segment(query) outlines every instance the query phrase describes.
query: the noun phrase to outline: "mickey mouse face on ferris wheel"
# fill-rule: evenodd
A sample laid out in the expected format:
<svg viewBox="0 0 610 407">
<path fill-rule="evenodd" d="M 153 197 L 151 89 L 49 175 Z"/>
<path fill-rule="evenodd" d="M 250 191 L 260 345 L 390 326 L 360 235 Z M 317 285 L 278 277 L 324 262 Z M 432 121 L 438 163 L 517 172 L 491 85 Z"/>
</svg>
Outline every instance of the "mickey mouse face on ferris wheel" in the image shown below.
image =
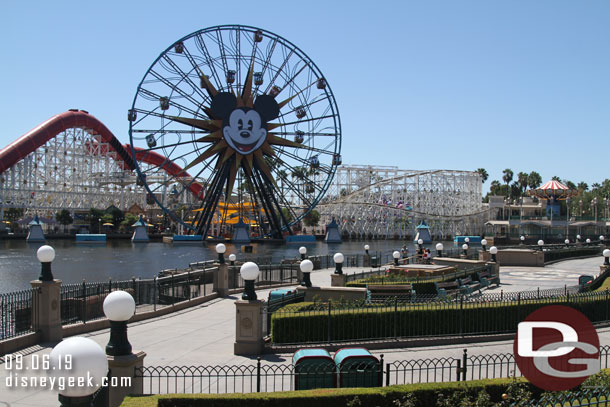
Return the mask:
<svg viewBox="0 0 610 407">
<path fill-rule="evenodd" d="M 259 95 L 254 102 L 254 109 L 247 107 L 237 107 L 237 99 L 233 93 L 225 92 L 220 92 L 213 99 L 210 107 L 213 114 L 223 120 L 223 125 L 222 129 L 223 137 L 227 144 L 238 153 L 242 155 L 247 155 L 255 151 L 262 146 L 267 137 L 267 121 L 277 118 L 279 114 L 279 106 L 273 97 L 269 95 Z"/>
</svg>

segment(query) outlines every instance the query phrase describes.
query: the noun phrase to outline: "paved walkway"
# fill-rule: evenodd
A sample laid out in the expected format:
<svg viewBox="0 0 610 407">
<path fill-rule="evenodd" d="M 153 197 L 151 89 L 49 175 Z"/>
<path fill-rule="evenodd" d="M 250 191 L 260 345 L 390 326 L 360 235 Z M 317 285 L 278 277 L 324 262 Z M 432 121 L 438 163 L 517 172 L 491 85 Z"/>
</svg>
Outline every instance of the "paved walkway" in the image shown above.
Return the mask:
<svg viewBox="0 0 610 407">
<path fill-rule="evenodd" d="M 217 299 L 186 310 L 150 320 L 129 324 L 129 338 L 135 352 L 143 349 L 146 353 L 145 366 L 216 365 L 251 364 L 256 359 L 232 355 L 235 335 L 235 296 Z M 542 268 L 528 267 L 501 267 L 501 289 L 507 291 L 519 291 L 576 285 L 580 274 L 597 274 L 601 263 L 600 257 L 586 259 L 570 260 Z M 386 361 L 448 357 L 460 357 L 463 348 L 468 348 L 471 355 L 512 352 L 512 340 L 471 345 L 448 345 L 374 351 L 377 355 L 383 352 Z M 58 405 L 55 392 L 44 389 L 7 389 L 5 383 L 7 371 L 0 366 L 0 407 L 52 406 Z M 312 283 L 319 286 L 330 285 L 331 268 L 312 273 Z M 53 344 L 44 344 L 23 351 L 25 364 L 29 362 L 32 354 L 45 354 L 50 352 Z M 109 329 L 84 334 L 104 347 L 109 340 Z M 269 362 L 291 363 L 291 354 L 265 355 L 263 359 Z M 610 345 L 610 329 L 603 329 L 599 331 L 601 344 Z M 269 290 L 261 290 L 256 292 L 260 298 L 266 298 Z M 343 270 L 348 274 L 362 269 L 351 268 Z"/>
</svg>

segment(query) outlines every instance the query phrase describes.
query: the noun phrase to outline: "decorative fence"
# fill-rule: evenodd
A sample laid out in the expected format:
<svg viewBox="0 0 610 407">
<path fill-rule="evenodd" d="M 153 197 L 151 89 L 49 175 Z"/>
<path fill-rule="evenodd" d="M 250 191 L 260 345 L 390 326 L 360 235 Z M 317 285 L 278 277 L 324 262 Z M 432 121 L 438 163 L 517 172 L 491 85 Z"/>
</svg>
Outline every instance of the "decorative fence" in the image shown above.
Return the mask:
<svg viewBox="0 0 610 407">
<path fill-rule="evenodd" d="M 446 281 L 451 281 L 473 275 L 479 272 L 491 272 L 491 266 L 487 265 L 473 267 L 462 269 L 455 272 L 438 275 L 421 276 L 411 277 L 400 276 L 398 279 L 406 283 L 414 283 L 430 281 L 437 281 L 441 282 Z M 397 280 L 397 277 L 390 274 L 385 270 L 372 270 L 353 273 L 344 275 L 346 283 L 355 282 L 372 277 L 380 277 L 374 280 L 374 284 L 396 284 Z"/>
<path fill-rule="evenodd" d="M 512 354 L 494 354 L 470 355 L 465 349 L 454 357 L 447 357 L 396 361 L 384 363 L 384 355 L 380 355 L 380 363 L 362 362 L 347 368 L 339 368 L 316 365 L 305 367 L 264 362 L 259 357 L 255 364 L 247 365 L 207 366 L 145 366 L 136 370 L 136 377 L 143 380 L 143 394 L 194 393 L 244 393 L 285 391 L 309 388 L 330 387 L 372 387 L 402 384 L 463 381 L 484 379 L 520 377 L 521 373 Z M 610 368 L 609 358 L 610 346 L 606 345 L 600 348 L 600 369 Z"/>
<path fill-rule="evenodd" d="M 36 318 L 38 304 L 33 300 L 36 288 L 3 294 L 0 294 L 0 340 L 11 338 L 25 334 L 34 332 L 32 326 L 37 326 L 37 322 L 32 318 Z"/>
<path fill-rule="evenodd" d="M 292 283 L 297 285 L 299 282 L 297 276 L 299 268 L 299 264 L 282 263 L 278 265 L 259 265 L 259 275 L 255 281 L 255 286 L 266 286 Z M 229 266 L 229 289 L 245 288 L 245 282 L 242 278 L 239 272 L 240 268 L 239 265 Z"/>
</svg>

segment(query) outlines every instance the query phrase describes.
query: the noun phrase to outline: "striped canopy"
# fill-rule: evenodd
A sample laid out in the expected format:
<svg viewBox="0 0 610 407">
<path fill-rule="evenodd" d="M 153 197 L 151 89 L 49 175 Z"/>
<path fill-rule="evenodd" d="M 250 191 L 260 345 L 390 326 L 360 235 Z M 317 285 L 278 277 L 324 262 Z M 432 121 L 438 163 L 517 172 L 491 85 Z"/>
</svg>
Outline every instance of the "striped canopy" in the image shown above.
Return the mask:
<svg viewBox="0 0 610 407">
<path fill-rule="evenodd" d="M 560 200 L 565 199 L 577 195 L 577 190 L 573 190 L 568 187 L 560 182 L 558 181 L 552 180 L 547 182 L 541 186 L 535 189 L 530 189 L 528 192 L 529 195 L 544 199 L 552 199 L 552 198 Z"/>
</svg>

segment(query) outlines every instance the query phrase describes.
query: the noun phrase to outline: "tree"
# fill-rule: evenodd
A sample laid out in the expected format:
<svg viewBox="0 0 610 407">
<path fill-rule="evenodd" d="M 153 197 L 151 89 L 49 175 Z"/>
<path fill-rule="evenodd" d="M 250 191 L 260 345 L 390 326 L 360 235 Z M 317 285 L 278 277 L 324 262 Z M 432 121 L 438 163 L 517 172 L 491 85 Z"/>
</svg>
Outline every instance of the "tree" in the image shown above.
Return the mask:
<svg viewBox="0 0 610 407">
<path fill-rule="evenodd" d="M 500 182 L 497 180 L 493 180 L 490 185 L 490 191 L 492 195 L 497 195 L 497 193 L 499 190 L 501 186 Z"/>
<path fill-rule="evenodd" d="M 488 172 L 483 168 L 479 168 L 475 171 L 480 174 L 482 182 L 483 183 L 487 182 L 486 181 L 489 177 Z"/>
<path fill-rule="evenodd" d="M 121 210 L 114 206 L 112 206 L 107 209 L 106 213 L 112 216 L 112 220 L 111 221 L 114 225 L 118 225 L 122 222 L 124 218 L 124 214 Z"/>
<path fill-rule="evenodd" d="M 502 178 L 505 183 L 507 187 L 507 195 L 510 190 L 509 188 L 509 184 L 513 179 L 514 174 L 512 170 L 507 168 L 503 172 L 503 176 Z"/>
<path fill-rule="evenodd" d="M 287 208 L 282 208 L 281 210 L 287 223 L 288 223 L 292 222 L 294 218 L 293 217 L 291 211 Z"/>
<path fill-rule="evenodd" d="M 312 227 L 317 225 L 320 219 L 320 214 L 317 210 L 312 210 L 305 216 L 303 221 L 306 226 Z"/>
<path fill-rule="evenodd" d="M 528 185 L 528 174 L 524 172 L 519 172 L 517 175 L 517 182 L 519 186 L 521 191 L 521 195 L 524 195 Z"/>
<path fill-rule="evenodd" d="M 579 192 L 580 195 L 588 190 L 588 188 L 589 188 L 587 183 L 582 181 L 578 183 L 577 188 Z"/>
<path fill-rule="evenodd" d="M 64 209 L 56 213 L 55 218 L 57 222 L 64 226 L 64 234 L 65 232 L 66 226 L 72 224 L 74 220 L 70 213 L 70 211 L 66 209 Z"/>
<path fill-rule="evenodd" d="M 532 171 L 528 176 L 528 186 L 530 189 L 534 189 L 539 187 L 542 183 L 542 179 L 540 175 L 540 174 L 535 171 Z"/>
<path fill-rule="evenodd" d="M 557 176 L 553 176 L 551 179 L 551 180 L 561 182 L 561 181 L 560 177 Z"/>
</svg>

